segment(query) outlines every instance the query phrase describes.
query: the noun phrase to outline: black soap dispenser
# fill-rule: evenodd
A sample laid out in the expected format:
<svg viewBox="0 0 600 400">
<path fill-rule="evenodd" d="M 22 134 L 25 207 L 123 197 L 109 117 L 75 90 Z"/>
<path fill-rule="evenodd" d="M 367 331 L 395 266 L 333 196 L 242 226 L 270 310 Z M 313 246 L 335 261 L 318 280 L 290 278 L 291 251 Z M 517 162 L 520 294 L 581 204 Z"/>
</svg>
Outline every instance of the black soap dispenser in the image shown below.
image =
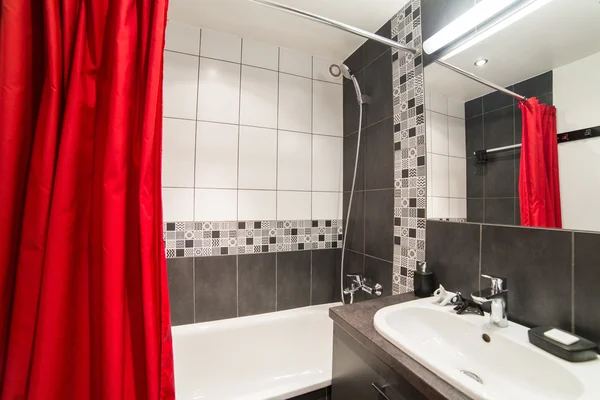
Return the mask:
<svg viewBox="0 0 600 400">
<path fill-rule="evenodd" d="M 415 295 L 422 298 L 429 297 L 432 295 L 435 289 L 434 286 L 434 274 L 427 270 L 427 262 L 417 262 L 417 269 L 414 273 L 414 291 Z"/>
</svg>

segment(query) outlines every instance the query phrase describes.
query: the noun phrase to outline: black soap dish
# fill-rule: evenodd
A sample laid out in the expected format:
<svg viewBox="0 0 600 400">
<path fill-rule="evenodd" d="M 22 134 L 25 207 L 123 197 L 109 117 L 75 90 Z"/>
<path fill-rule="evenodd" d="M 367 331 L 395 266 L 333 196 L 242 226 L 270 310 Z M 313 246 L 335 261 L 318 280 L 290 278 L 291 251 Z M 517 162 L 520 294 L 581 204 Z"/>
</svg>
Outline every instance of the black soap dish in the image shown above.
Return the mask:
<svg viewBox="0 0 600 400">
<path fill-rule="evenodd" d="M 569 345 L 564 344 L 546 337 L 544 333 L 554 328 L 551 327 L 537 327 L 529 330 L 528 333 L 530 343 L 560 358 L 570 362 L 581 362 L 593 360 L 598 357 L 598 348 L 597 344 L 591 341 L 573 334 L 569 334 L 580 339 L 576 343 Z"/>
</svg>

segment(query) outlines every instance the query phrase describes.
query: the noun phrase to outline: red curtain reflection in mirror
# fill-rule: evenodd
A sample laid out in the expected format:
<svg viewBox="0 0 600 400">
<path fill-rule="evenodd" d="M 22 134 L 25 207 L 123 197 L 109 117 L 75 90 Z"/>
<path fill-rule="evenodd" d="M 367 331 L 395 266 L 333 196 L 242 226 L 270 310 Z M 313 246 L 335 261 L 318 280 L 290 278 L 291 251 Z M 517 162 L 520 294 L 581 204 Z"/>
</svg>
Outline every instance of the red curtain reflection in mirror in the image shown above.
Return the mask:
<svg viewBox="0 0 600 400">
<path fill-rule="evenodd" d="M 555 228 L 562 228 L 558 157 L 558 150 L 556 120 L 556 108 L 542 104 L 535 98 L 531 98 L 519 104 L 522 114 L 522 142 L 519 185 L 521 225 L 525 226 Z"/>
</svg>

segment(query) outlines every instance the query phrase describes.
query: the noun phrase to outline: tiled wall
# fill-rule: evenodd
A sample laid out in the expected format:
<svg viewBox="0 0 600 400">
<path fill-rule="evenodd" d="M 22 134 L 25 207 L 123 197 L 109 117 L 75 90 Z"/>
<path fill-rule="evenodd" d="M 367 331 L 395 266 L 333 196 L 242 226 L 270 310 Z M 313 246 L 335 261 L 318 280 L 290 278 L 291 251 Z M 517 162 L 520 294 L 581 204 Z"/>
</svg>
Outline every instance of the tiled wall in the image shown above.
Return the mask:
<svg viewBox="0 0 600 400">
<path fill-rule="evenodd" d="M 163 200 L 172 323 L 176 325 L 254 314 L 329 302 L 339 299 L 339 252 L 342 236 L 342 159 L 343 155 L 342 80 L 328 74 L 331 61 L 253 40 L 179 24 L 169 21 L 166 35 L 164 85 Z"/>
<path fill-rule="evenodd" d="M 433 221 L 427 221 L 427 261 L 439 282 L 452 291 L 459 291 L 467 295 L 488 285 L 489 280 L 480 277 L 481 273 L 507 278 L 508 296 L 508 315 L 510 320 L 529 326 L 556 326 L 600 343 L 600 317 L 596 310 L 600 295 L 596 287 L 600 279 L 600 254 L 597 250 L 600 246 L 600 234 L 556 230 Z"/>
<path fill-rule="evenodd" d="M 281 221 L 342 220 L 342 91 L 341 78 L 333 78 L 328 72 L 330 61 L 249 39 L 244 39 L 227 34 L 178 24 L 170 21 L 167 28 L 165 59 L 164 98 L 163 188 L 164 218 L 165 222 L 192 222 Z M 208 255 L 200 249 L 193 255 Z M 219 243 L 215 247 L 229 247 Z M 277 229 L 275 225 L 264 229 Z M 233 239 L 228 235 L 222 239 Z"/>
<path fill-rule="evenodd" d="M 475 164 L 474 151 L 521 143 L 521 112 L 515 99 L 500 92 L 494 92 L 465 103 L 467 171 L 467 221 L 472 222 L 479 222 L 510 225 L 520 225 L 518 185 L 520 162 L 520 149 L 512 150 L 489 154 L 487 164 Z M 542 103 L 553 105 L 552 70 L 546 73 L 508 87 L 515 92 L 527 97 L 536 96 Z"/>
<path fill-rule="evenodd" d="M 467 217 L 466 192 L 466 161 L 464 103 L 460 101 L 434 93 L 426 93 L 425 99 L 426 117 L 427 171 L 427 218 L 463 220 Z"/>
<path fill-rule="evenodd" d="M 345 273 L 361 273 L 383 286 L 385 295 L 392 294 L 393 248 L 393 204 L 394 200 L 393 177 L 394 154 L 393 145 L 393 112 L 391 51 L 388 47 L 368 40 L 345 61 L 357 78 L 363 93 L 371 98 L 370 103 L 363 107 L 363 125 L 355 191 L 348 227 L 347 250 L 345 254 Z M 359 109 L 357 103 L 353 83 L 348 80 L 344 83 L 344 218 L 347 211 L 352 183 L 358 138 Z M 391 38 L 391 21 L 379 28 L 377 34 Z M 362 300 L 367 294 L 359 293 L 356 300 Z"/>
</svg>

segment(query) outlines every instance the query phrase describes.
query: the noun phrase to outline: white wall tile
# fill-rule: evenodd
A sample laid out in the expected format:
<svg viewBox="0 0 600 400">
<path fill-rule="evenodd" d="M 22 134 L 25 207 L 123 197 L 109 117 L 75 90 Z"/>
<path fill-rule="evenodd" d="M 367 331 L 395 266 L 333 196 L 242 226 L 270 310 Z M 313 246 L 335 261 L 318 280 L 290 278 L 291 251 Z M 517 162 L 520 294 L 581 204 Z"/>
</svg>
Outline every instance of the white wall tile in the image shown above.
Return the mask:
<svg viewBox="0 0 600 400">
<path fill-rule="evenodd" d="M 198 119 L 206 121 L 233 123 L 239 123 L 240 68 L 240 65 L 206 58 L 201 58 L 200 65 L 200 80 L 198 90 Z"/>
<path fill-rule="evenodd" d="M 433 197 L 432 197 L 428 195 L 427 198 L 427 202 L 426 217 L 427 219 L 434 218 L 433 205 Z"/>
<path fill-rule="evenodd" d="M 217 189 L 196 189 L 195 194 L 195 221 L 233 221 L 237 220 L 237 190 Z"/>
<path fill-rule="evenodd" d="M 278 131 L 278 184 L 277 188 L 280 190 L 311 190 L 311 173 L 312 167 L 311 163 L 312 149 L 312 136 L 309 134 L 285 131 Z"/>
<path fill-rule="evenodd" d="M 312 192 L 312 219 L 342 219 L 343 208 L 342 204 L 343 196 L 342 192 Z"/>
<path fill-rule="evenodd" d="M 278 54 L 279 50 L 277 46 L 267 43 L 251 39 L 247 39 L 243 39 L 242 54 L 242 64 L 249 65 L 278 71 Z"/>
<path fill-rule="evenodd" d="M 198 56 L 200 47 L 200 28 L 172 21 L 168 21 L 166 29 L 165 40 L 165 49 Z"/>
<path fill-rule="evenodd" d="M 243 125 L 277 128 L 278 72 L 243 65 L 242 68 L 241 89 L 240 122 Z"/>
<path fill-rule="evenodd" d="M 162 188 L 163 202 L 163 221 L 194 221 L 194 188 Z"/>
<path fill-rule="evenodd" d="M 467 206 L 466 199 L 461 199 L 449 198 L 449 218 L 467 218 Z"/>
<path fill-rule="evenodd" d="M 342 182 L 343 140 L 339 138 L 327 136 L 313 135 L 313 156 L 312 179 L 312 187 L 314 191 L 342 191 Z"/>
<path fill-rule="evenodd" d="M 448 117 L 448 138 L 449 146 L 448 153 L 450 156 L 461 157 L 466 158 L 466 148 L 465 125 L 465 120 L 453 117 Z"/>
<path fill-rule="evenodd" d="M 430 218 L 450 218 L 449 209 L 449 199 L 444 197 L 432 197 L 432 204 L 433 214 Z"/>
<path fill-rule="evenodd" d="M 465 113 L 464 102 L 451 98 L 447 98 L 447 111 L 448 115 L 454 117 L 458 118 L 465 119 Z"/>
<path fill-rule="evenodd" d="M 335 83 L 342 84 L 342 74 L 338 77 L 333 77 L 329 71 L 329 67 L 333 64 L 339 65 L 341 62 L 335 62 L 324 58 L 318 57 L 313 57 L 313 79 Z"/>
<path fill-rule="evenodd" d="M 447 99 L 445 96 L 438 94 L 434 93 L 430 93 L 429 95 L 430 101 L 430 110 L 433 111 L 443 114 L 447 115 Z"/>
<path fill-rule="evenodd" d="M 343 136 L 343 86 L 325 82 L 313 81 L 313 133 L 326 135 Z"/>
<path fill-rule="evenodd" d="M 279 71 L 287 73 L 302 76 L 310 79 L 312 75 L 312 56 L 308 54 L 285 48 L 280 48 Z"/>
<path fill-rule="evenodd" d="M 239 63 L 241 62 L 241 38 L 227 33 L 213 31 L 208 29 L 203 29 L 201 37 L 201 56 Z"/>
<path fill-rule="evenodd" d="M 194 187 L 194 154 L 195 132 L 195 121 L 167 118 L 163 118 L 163 147 L 162 168 L 163 186 L 170 187 Z"/>
<path fill-rule="evenodd" d="M 239 188 L 248 189 L 276 189 L 277 147 L 277 131 L 270 129 L 241 126 L 239 140 Z"/>
<path fill-rule="evenodd" d="M 307 220 L 311 219 L 311 191 L 304 192 L 294 191 L 277 191 L 277 220 Z"/>
<path fill-rule="evenodd" d="M 464 158 L 448 157 L 448 177 L 449 193 L 449 197 L 458 198 L 466 198 L 466 159 Z"/>
<path fill-rule="evenodd" d="M 311 133 L 311 123 L 312 113 L 311 109 L 312 101 L 312 97 L 311 80 L 286 74 L 279 74 L 279 129 Z"/>
<path fill-rule="evenodd" d="M 430 93 L 426 90 L 424 96 L 425 109 L 427 110 L 431 110 L 431 97 Z"/>
<path fill-rule="evenodd" d="M 431 153 L 432 149 L 432 125 L 433 123 L 431 115 L 431 111 L 427 110 L 426 111 L 426 151 Z"/>
<path fill-rule="evenodd" d="M 276 220 L 276 191 L 271 191 L 263 190 L 259 191 L 253 190 L 238 190 L 238 220 L 242 221 L 251 220 Z"/>
<path fill-rule="evenodd" d="M 199 121 L 197 127 L 196 150 L 196 188 L 237 188 L 238 158 L 238 126 L 227 124 L 203 122 Z"/>
<path fill-rule="evenodd" d="M 432 152 L 437 154 L 448 155 L 448 127 L 447 116 L 431 111 L 431 140 L 432 144 L 431 146 Z"/>
<path fill-rule="evenodd" d="M 166 51 L 165 50 L 164 57 L 163 107 L 163 116 L 168 117 L 194 119 L 196 118 L 196 99 L 198 76 L 198 57 Z"/>
<path fill-rule="evenodd" d="M 426 175 L 427 193 L 427 197 L 431 197 L 432 193 L 432 181 L 433 183 L 432 174 L 432 154 L 428 152 L 427 154 L 426 165 Z"/>
<path fill-rule="evenodd" d="M 448 157 L 443 155 L 432 154 L 431 159 L 431 176 L 432 182 L 431 189 L 431 196 L 438 197 L 449 197 L 449 172 Z"/>
</svg>

